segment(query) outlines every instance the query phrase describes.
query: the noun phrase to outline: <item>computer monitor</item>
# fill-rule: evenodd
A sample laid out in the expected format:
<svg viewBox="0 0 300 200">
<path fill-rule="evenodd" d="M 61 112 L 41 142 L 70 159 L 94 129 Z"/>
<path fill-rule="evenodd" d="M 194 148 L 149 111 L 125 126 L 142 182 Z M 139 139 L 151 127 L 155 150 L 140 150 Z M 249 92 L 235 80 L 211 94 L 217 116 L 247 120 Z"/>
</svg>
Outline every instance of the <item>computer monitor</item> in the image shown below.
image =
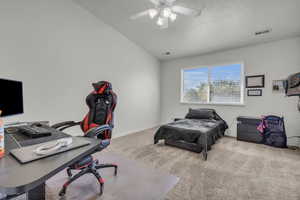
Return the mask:
<svg viewBox="0 0 300 200">
<path fill-rule="evenodd" d="M 21 114 L 24 112 L 23 109 L 23 89 L 22 82 L 18 81 L 4 79 L 0 79 L 0 94 L 1 92 L 0 99 L 0 110 L 2 110 L 2 115 L 0 116 L 8 116 L 12 115 Z"/>
</svg>

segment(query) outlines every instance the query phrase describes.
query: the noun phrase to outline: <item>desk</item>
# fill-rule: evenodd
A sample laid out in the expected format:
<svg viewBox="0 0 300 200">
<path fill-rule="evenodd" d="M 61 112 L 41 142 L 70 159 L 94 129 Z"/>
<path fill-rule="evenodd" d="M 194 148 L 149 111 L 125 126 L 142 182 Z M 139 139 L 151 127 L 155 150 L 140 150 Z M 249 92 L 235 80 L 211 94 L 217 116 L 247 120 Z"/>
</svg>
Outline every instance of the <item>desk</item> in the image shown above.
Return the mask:
<svg viewBox="0 0 300 200">
<path fill-rule="evenodd" d="M 99 146 L 100 140 L 85 138 L 92 143 L 86 146 L 49 157 L 39 160 L 35 161 L 25 164 L 21 164 L 9 154 L 10 150 L 18 147 L 11 137 L 6 134 L 5 140 L 5 144 L 6 154 L 0 161 L 0 193 L 3 193 L 9 196 L 13 196 L 19 194 L 27 193 L 27 199 L 34 200 L 41 200 L 45 199 L 45 182 L 50 178 L 70 165 L 81 159 L 86 156 L 94 152 Z"/>
</svg>

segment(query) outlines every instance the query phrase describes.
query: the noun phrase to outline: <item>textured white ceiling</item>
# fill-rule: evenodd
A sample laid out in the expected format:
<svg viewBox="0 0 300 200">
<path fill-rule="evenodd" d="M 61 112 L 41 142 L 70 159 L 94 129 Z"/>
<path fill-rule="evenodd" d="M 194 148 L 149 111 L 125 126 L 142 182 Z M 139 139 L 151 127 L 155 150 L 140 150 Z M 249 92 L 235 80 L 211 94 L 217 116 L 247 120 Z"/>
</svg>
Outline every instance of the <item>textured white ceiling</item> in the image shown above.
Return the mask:
<svg viewBox="0 0 300 200">
<path fill-rule="evenodd" d="M 206 53 L 238 47 L 300 35 L 300 0 L 177 0 L 176 4 L 196 9 L 203 9 L 202 14 L 196 18 L 181 16 L 167 29 L 159 29 L 155 22 L 148 17 L 141 18 L 137 20 L 133 21 L 128 18 L 135 13 L 148 9 L 154 6 L 148 0 L 72 0 L 80 5 L 102 20 L 116 29 L 128 38 L 161 60 Z M 270 34 L 255 36 L 254 32 L 269 28 L 273 29 Z M 170 56 L 163 55 L 168 51 L 172 52 Z"/>
</svg>

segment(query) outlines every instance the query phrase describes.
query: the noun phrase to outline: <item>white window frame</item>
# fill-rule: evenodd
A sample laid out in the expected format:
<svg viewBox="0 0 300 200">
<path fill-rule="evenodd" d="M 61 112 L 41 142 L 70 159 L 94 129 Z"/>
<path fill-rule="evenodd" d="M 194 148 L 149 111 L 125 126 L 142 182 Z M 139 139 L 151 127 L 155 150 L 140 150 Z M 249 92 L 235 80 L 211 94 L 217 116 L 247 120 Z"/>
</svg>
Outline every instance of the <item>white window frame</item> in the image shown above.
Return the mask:
<svg viewBox="0 0 300 200">
<path fill-rule="evenodd" d="M 181 80 L 180 99 L 180 103 L 185 104 L 191 104 L 210 105 L 220 105 L 239 106 L 244 106 L 245 104 L 245 100 L 244 96 L 245 90 L 244 83 L 245 85 L 244 66 L 244 62 L 236 62 L 232 63 L 226 63 L 203 66 L 191 67 L 186 67 L 181 69 Z M 207 102 L 188 102 L 183 100 L 184 92 L 184 70 L 192 69 L 207 68 L 208 68 L 208 81 L 210 84 L 211 76 L 211 69 L 214 67 L 231 65 L 235 65 L 233 64 L 237 64 L 241 65 L 241 76 L 240 74 L 241 80 L 240 88 L 241 90 L 241 102 L 237 103 L 231 102 L 233 103 L 227 102 L 210 102 L 210 87 L 208 87 L 208 97 Z"/>
</svg>

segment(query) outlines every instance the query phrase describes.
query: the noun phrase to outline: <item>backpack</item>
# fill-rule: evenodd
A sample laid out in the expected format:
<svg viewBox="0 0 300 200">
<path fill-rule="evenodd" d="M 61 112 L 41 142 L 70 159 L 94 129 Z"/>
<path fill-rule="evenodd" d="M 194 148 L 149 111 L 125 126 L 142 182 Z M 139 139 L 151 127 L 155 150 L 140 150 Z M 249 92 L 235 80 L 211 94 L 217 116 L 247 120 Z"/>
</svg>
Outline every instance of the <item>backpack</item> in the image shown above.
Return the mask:
<svg viewBox="0 0 300 200">
<path fill-rule="evenodd" d="M 263 136 L 263 143 L 267 145 L 282 148 L 287 148 L 287 138 L 285 130 L 284 122 L 284 118 L 282 117 L 280 117 L 271 115 L 269 116 L 263 117 L 262 121 L 258 129 L 262 134 Z"/>
</svg>

